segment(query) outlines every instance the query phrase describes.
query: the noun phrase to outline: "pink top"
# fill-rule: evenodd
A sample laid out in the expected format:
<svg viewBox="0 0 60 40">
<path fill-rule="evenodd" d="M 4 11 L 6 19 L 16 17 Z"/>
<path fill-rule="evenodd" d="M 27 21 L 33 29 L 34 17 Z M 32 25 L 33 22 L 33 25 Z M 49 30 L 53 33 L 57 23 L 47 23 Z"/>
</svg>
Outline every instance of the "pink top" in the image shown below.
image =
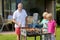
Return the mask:
<svg viewBox="0 0 60 40">
<path fill-rule="evenodd" d="M 48 33 L 50 33 L 54 34 L 56 25 L 56 21 L 54 20 L 52 20 L 48 22 Z"/>
</svg>

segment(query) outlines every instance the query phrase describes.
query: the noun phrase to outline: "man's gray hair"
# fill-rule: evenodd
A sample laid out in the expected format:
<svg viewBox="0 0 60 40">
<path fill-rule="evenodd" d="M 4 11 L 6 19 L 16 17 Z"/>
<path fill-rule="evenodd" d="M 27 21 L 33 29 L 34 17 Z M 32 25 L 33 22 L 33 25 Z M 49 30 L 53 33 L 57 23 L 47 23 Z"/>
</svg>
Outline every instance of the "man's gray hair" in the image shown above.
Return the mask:
<svg viewBox="0 0 60 40">
<path fill-rule="evenodd" d="M 21 5 L 23 6 L 23 3 L 18 3 L 18 6 Z"/>
</svg>

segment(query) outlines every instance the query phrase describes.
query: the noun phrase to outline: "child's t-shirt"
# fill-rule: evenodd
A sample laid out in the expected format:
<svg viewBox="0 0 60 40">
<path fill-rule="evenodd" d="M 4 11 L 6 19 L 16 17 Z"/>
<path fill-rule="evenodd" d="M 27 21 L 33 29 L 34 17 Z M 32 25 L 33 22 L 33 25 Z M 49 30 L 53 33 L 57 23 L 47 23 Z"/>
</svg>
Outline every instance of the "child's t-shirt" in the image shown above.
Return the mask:
<svg viewBox="0 0 60 40">
<path fill-rule="evenodd" d="M 43 19 L 41 23 L 39 24 L 43 24 L 43 32 L 49 32 L 47 31 L 48 25 L 47 27 L 48 21 L 47 19 Z"/>
<path fill-rule="evenodd" d="M 42 25 L 43 23 L 43 28 L 47 28 L 48 19 L 47 21 L 47 19 L 43 19 L 41 23 Z"/>
<path fill-rule="evenodd" d="M 48 22 L 48 33 L 50 33 L 54 34 L 56 25 L 56 21 L 54 20 L 52 20 Z"/>
</svg>

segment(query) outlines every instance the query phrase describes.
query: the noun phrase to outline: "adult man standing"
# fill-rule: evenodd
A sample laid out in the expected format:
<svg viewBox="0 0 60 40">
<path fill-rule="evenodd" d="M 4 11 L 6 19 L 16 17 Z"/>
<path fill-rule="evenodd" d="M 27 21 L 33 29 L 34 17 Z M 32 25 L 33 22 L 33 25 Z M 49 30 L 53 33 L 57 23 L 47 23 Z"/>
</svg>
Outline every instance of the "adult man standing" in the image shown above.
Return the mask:
<svg viewBox="0 0 60 40">
<path fill-rule="evenodd" d="M 21 3 L 18 4 L 18 9 L 14 12 L 13 17 L 13 21 L 15 24 L 15 31 L 17 35 L 17 40 L 20 40 L 21 31 L 21 27 L 25 27 L 27 15 L 25 10 L 23 8 L 22 10 L 23 4 Z M 25 34 L 23 35 L 27 35 L 26 34 L 26 31 L 22 31 L 22 33 L 25 33 Z M 25 36 L 24 37 L 24 40 L 26 40 L 26 36 Z"/>
</svg>

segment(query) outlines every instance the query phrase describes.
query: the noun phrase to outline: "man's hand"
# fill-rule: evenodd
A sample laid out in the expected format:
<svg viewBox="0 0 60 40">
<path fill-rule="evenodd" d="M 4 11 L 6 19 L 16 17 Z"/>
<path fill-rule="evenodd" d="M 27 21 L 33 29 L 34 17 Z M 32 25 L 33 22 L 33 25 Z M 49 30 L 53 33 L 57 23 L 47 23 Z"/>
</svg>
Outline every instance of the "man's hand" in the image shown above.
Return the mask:
<svg viewBox="0 0 60 40">
<path fill-rule="evenodd" d="M 13 18 L 13 22 L 19 26 L 21 26 L 21 23 L 20 22 L 16 22 L 15 18 L 14 20 Z"/>
<path fill-rule="evenodd" d="M 18 26 L 21 27 L 21 23 L 18 23 Z"/>
</svg>

